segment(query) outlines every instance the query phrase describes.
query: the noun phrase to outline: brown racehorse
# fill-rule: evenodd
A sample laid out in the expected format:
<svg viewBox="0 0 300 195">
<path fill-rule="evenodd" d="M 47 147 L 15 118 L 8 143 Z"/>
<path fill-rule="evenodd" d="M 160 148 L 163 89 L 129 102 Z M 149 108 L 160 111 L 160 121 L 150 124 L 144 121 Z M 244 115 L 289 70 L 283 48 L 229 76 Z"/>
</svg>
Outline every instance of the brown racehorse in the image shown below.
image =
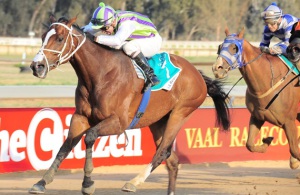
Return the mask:
<svg viewBox="0 0 300 195">
<path fill-rule="evenodd" d="M 93 170 L 92 155 L 92 147 L 97 137 L 109 135 L 120 135 L 125 131 L 134 117 L 142 98 L 142 89 L 145 81 L 137 78 L 131 59 L 120 50 L 116 50 L 97 44 L 85 35 L 78 26 L 74 25 L 76 18 L 69 20 L 62 18 L 56 22 L 55 17 L 50 17 L 51 25 L 49 29 L 42 37 L 43 45 L 31 64 L 31 68 L 35 77 L 45 78 L 48 72 L 63 63 L 70 62 L 78 76 L 78 83 L 75 94 L 76 110 L 72 117 L 69 133 L 67 138 L 60 149 L 53 163 L 41 180 L 30 189 L 29 193 L 43 193 L 46 185 L 53 181 L 54 175 L 59 166 L 71 150 L 85 134 L 86 156 L 82 189 L 82 194 L 92 194 L 95 189 L 91 176 Z M 135 191 L 137 185 L 145 181 L 152 171 L 165 160 L 168 169 L 169 177 L 168 194 L 174 194 L 178 168 L 178 158 L 172 149 L 172 145 L 177 134 L 181 127 L 206 98 L 208 92 L 215 104 L 217 115 L 217 123 L 222 129 L 227 130 L 230 124 L 226 93 L 222 89 L 223 82 L 215 81 L 205 76 L 186 60 L 178 56 L 171 55 L 171 61 L 178 67 L 182 69 L 171 91 L 161 90 L 152 92 L 147 109 L 135 128 L 139 128 L 149 126 L 157 148 L 152 160 L 145 170 L 132 180 L 126 183 L 122 190 L 127 191 Z"/>
<path fill-rule="evenodd" d="M 238 67 L 247 85 L 246 98 L 246 105 L 251 114 L 249 125 L 249 133 L 246 145 L 247 149 L 252 152 L 259 152 L 264 153 L 273 140 L 273 136 L 262 139 L 263 145 L 255 145 L 255 139 L 265 121 L 280 127 L 284 130 L 289 144 L 291 157 L 290 162 L 290 167 L 294 169 L 298 168 L 300 159 L 298 144 L 299 142 L 297 128 L 295 122 L 296 118 L 299 122 L 298 107 L 300 96 L 300 88 L 298 83 L 298 79 L 294 79 L 296 75 L 291 73 L 285 64 L 277 57 L 261 52 L 259 48 L 255 47 L 243 38 L 244 34 L 244 29 L 238 34 L 229 34 L 227 27 L 225 31 L 226 38 L 219 48 L 218 57 L 212 68 L 214 74 L 216 78 L 223 78 L 227 77 L 228 71 Z"/>
</svg>

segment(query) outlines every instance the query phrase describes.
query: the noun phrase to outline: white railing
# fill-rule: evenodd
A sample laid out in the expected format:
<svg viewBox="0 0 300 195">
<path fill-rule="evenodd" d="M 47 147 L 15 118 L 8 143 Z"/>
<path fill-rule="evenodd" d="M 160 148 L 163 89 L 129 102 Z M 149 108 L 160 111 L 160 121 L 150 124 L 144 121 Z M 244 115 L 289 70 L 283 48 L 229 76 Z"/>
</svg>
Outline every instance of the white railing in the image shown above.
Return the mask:
<svg viewBox="0 0 300 195">
<path fill-rule="evenodd" d="M 176 54 L 184 57 L 189 56 L 207 56 L 216 55 L 217 49 L 219 45 L 223 41 L 163 41 L 162 48 L 161 50 L 167 52 Z M 25 53 L 28 55 L 32 55 L 36 54 L 39 49 L 42 45 L 41 38 L 24 38 L 4 37 L 0 37 L 0 55 L 19 55 Z M 252 42 L 253 45 L 257 46 L 260 44 L 257 42 Z"/>
</svg>

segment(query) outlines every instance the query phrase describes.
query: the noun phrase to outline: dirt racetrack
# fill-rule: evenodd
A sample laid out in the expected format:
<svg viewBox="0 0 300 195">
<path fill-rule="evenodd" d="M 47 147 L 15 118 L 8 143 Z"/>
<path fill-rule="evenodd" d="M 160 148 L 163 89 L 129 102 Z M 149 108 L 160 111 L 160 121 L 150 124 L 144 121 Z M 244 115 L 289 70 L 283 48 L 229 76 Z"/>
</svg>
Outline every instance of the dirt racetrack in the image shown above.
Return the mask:
<svg viewBox="0 0 300 195">
<path fill-rule="evenodd" d="M 289 169 L 289 161 L 251 161 L 249 162 L 211 163 L 206 163 L 195 165 L 181 165 L 178 176 L 176 194 L 179 195 L 300 195 L 300 169 L 294 170 Z M 120 190 L 127 180 L 131 179 L 141 170 L 146 166 L 122 166 L 100 167 L 94 169 L 93 176 L 96 186 L 96 190 L 95 194 L 112 195 L 133 194 L 140 195 L 167 195 L 167 172 L 163 164 L 152 173 L 145 183 L 140 185 L 136 193 L 127 193 Z M 30 172 L 20 173 L 0 174 L 0 195 L 15 195 L 28 194 L 28 189 L 42 177 L 44 171 L 35 172 L 30 170 Z M 83 174 L 81 170 L 64 170 L 58 172 L 53 182 L 46 186 L 46 194 L 53 195 L 80 195 L 81 185 Z"/>
</svg>

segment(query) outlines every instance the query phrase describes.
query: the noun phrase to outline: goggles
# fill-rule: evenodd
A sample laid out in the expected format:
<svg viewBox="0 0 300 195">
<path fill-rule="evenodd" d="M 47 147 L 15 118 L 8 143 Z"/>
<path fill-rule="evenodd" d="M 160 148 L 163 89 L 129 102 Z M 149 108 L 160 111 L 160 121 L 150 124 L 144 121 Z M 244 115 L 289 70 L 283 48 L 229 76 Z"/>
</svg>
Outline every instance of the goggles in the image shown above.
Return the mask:
<svg viewBox="0 0 300 195">
<path fill-rule="evenodd" d="M 277 18 L 281 16 L 281 12 L 267 11 L 265 11 L 261 13 L 261 17 L 264 19 Z"/>
<path fill-rule="evenodd" d="M 106 31 L 111 27 L 109 26 L 104 26 L 100 28 L 100 30 L 105 31 Z"/>
<path fill-rule="evenodd" d="M 104 26 L 105 27 L 110 25 L 111 24 L 107 24 L 105 23 L 111 19 L 113 18 L 111 17 L 106 20 L 94 18 L 92 18 L 90 22 L 94 25 L 97 26 Z"/>
<path fill-rule="evenodd" d="M 271 19 L 265 19 L 264 21 L 264 25 L 269 25 L 273 26 L 278 23 L 278 22 L 280 18 L 273 18 Z"/>
<path fill-rule="evenodd" d="M 268 25 L 275 26 L 273 25 L 277 24 L 278 20 L 265 20 L 264 23 L 264 25 Z"/>
</svg>

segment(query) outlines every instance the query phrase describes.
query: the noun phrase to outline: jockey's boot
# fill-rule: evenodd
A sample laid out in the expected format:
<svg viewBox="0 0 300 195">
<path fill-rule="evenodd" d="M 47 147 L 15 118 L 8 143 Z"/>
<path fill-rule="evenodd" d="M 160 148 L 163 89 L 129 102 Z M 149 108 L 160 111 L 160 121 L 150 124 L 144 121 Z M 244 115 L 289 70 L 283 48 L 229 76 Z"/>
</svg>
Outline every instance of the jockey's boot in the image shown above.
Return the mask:
<svg viewBox="0 0 300 195">
<path fill-rule="evenodd" d="M 147 60 L 141 51 L 135 58 L 133 58 L 137 64 L 144 72 L 146 76 L 146 81 L 143 90 L 143 92 L 147 91 L 150 87 L 154 86 L 160 83 L 160 81 L 156 75 L 155 75 L 153 70 L 149 65 Z"/>
</svg>

